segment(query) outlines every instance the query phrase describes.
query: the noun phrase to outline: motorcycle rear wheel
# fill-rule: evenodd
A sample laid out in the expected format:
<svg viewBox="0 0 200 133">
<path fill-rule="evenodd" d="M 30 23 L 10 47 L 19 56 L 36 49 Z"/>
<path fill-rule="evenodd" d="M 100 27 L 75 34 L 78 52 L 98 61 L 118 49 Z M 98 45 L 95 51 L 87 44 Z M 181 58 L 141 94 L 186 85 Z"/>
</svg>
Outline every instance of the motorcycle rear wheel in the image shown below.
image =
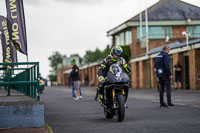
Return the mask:
<svg viewBox="0 0 200 133">
<path fill-rule="evenodd" d="M 118 104 L 118 108 L 117 112 L 118 114 L 117 115 L 119 123 L 120 121 L 121 123 L 124 119 L 125 115 L 125 109 L 124 104 L 125 106 L 125 100 L 123 95 L 118 95 L 117 98 Z"/>
</svg>

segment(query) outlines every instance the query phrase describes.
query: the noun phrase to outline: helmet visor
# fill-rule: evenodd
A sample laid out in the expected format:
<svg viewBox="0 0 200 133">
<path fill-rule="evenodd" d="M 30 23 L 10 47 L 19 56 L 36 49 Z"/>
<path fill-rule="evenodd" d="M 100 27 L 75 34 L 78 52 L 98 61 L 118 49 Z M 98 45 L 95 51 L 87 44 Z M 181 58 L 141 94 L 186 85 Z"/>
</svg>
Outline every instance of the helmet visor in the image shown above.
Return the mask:
<svg viewBox="0 0 200 133">
<path fill-rule="evenodd" d="M 121 56 L 122 52 L 121 50 L 115 50 L 115 54 L 119 56 Z"/>
</svg>

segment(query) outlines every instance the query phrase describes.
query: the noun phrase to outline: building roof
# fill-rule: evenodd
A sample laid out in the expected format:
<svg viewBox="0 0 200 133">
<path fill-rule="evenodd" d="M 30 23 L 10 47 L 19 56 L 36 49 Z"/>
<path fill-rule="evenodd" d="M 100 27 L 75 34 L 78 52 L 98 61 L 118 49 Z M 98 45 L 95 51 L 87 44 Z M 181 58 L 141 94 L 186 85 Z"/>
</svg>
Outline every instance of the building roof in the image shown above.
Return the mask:
<svg viewBox="0 0 200 133">
<path fill-rule="evenodd" d="M 187 19 L 196 20 L 200 20 L 200 7 L 195 6 L 181 1 L 179 0 L 160 0 L 159 2 L 152 6 L 148 8 L 148 20 L 151 21 L 163 21 L 180 20 L 189 20 Z M 139 21 L 139 14 L 129 20 L 127 21 Z M 142 14 L 142 20 L 145 20 L 145 11 L 143 11 Z"/>
<path fill-rule="evenodd" d="M 160 0 L 159 2 L 148 8 L 148 17 L 149 25 L 159 24 L 154 22 L 159 22 L 163 24 L 161 25 L 170 25 L 168 24 L 175 25 L 184 25 L 188 24 L 188 25 L 192 24 L 197 25 L 195 24 L 199 24 L 200 16 L 200 7 L 178 0 Z M 122 30 L 131 26 L 135 26 L 139 25 L 139 23 L 140 13 L 135 16 L 116 27 L 108 31 L 108 35 L 112 35 L 121 31 Z M 145 19 L 145 11 L 142 11 L 142 20 L 144 23 Z M 189 21 L 187 20 L 191 20 L 191 22 Z"/>
<path fill-rule="evenodd" d="M 181 42 L 174 42 L 176 43 L 172 43 L 167 46 L 171 47 L 169 48 L 172 49 L 183 47 L 187 45 L 187 42 L 179 43 Z M 152 54 L 157 53 L 162 51 L 163 46 L 156 48 L 151 50 L 148 52 L 150 56 L 151 53 Z M 188 42 L 188 45 L 192 45 L 195 44 L 200 43 L 200 39 L 195 39 L 197 40 L 192 40 Z"/>
</svg>

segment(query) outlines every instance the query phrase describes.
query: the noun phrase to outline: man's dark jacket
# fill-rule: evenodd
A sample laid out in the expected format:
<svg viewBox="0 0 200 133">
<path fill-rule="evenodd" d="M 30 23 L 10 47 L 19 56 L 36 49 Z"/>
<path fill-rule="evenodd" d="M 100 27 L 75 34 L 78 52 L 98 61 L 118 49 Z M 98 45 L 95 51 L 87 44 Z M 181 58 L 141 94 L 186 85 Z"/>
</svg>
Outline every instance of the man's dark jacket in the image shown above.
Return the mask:
<svg viewBox="0 0 200 133">
<path fill-rule="evenodd" d="M 79 67 L 76 65 L 75 65 L 72 67 L 72 71 L 70 72 L 70 76 L 73 82 L 74 81 L 79 81 L 80 80 Z"/>
<path fill-rule="evenodd" d="M 160 77 L 169 76 L 167 77 L 171 76 L 169 61 L 169 55 L 166 53 L 162 51 L 161 53 L 157 55 L 155 63 L 156 72 L 156 76 L 159 78 Z"/>
</svg>

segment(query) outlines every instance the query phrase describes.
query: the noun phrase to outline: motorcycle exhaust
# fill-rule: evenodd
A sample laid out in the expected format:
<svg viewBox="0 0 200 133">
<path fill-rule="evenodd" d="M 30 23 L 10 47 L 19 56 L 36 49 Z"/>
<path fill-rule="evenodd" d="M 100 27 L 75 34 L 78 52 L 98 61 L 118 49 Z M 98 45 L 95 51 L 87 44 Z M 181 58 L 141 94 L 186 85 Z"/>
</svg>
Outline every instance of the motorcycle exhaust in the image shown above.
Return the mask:
<svg viewBox="0 0 200 133">
<path fill-rule="evenodd" d="M 104 105 L 100 99 L 98 100 L 102 107 L 106 108 L 107 110 L 107 106 L 105 104 Z"/>
</svg>

